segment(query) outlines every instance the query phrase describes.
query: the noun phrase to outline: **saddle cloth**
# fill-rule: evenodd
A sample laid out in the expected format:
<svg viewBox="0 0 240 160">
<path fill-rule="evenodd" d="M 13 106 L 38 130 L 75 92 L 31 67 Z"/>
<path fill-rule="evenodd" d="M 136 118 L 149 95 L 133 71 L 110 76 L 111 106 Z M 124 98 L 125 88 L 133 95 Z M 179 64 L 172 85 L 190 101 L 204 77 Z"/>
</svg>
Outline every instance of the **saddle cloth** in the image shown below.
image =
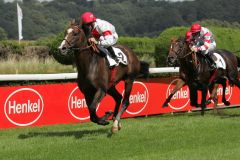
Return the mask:
<svg viewBox="0 0 240 160">
<path fill-rule="evenodd" d="M 227 69 L 226 68 L 226 63 L 222 56 L 219 54 L 215 52 L 211 55 L 214 57 L 212 57 L 215 63 L 217 68 Z"/>
<path fill-rule="evenodd" d="M 128 61 L 126 55 L 118 48 L 112 47 L 117 58 L 118 58 L 119 62 L 120 63 L 116 63 L 116 62 L 108 53 L 107 55 L 107 59 L 109 63 L 109 65 L 110 67 L 115 66 L 117 66 L 121 63 L 125 65 L 128 65 Z"/>
</svg>

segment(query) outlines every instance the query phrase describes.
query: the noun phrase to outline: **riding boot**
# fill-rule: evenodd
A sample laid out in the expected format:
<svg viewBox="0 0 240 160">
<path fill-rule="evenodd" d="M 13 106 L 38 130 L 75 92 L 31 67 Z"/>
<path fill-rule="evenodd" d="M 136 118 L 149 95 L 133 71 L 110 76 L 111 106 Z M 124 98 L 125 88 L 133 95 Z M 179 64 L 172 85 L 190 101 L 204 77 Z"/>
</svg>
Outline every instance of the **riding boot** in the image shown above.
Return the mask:
<svg viewBox="0 0 240 160">
<path fill-rule="evenodd" d="M 110 55 L 116 62 L 117 63 L 119 63 L 119 61 L 116 55 L 115 54 L 113 49 L 112 46 L 110 46 L 106 49 L 109 51 Z"/>
<path fill-rule="evenodd" d="M 106 57 L 107 51 L 107 49 L 99 45 L 97 45 L 97 48 L 101 51 L 99 52 L 100 56 L 105 57 Z"/>
<path fill-rule="evenodd" d="M 212 70 L 213 70 L 217 68 L 215 63 L 211 56 L 208 54 L 205 55 L 207 59 L 210 64 L 211 71 Z"/>
</svg>

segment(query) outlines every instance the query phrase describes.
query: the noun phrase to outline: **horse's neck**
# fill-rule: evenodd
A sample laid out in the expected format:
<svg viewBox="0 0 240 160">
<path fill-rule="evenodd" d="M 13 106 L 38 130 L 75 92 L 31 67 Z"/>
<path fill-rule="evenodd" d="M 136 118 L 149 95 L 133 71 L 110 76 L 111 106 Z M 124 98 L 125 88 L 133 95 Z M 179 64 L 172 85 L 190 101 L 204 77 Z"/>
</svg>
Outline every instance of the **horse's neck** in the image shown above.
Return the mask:
<svg viewBox="0 0 240 160">
<path fill-rule="evenodd" d="M 193 63 L 191 63 L 190 59 L 186 58 L 181 59 L 179 60 L 180 64 L 181 72 L 182 72 L 186 75 L 186 79 L 187 81 L 191 81 L 195 79 L 196 73 L 195 75 L 196 70 L 195 65 L 194 67 Z"/>
<path fill-rule="evenodd" d="M 83 77 L 81 78 L 86 78 L 88 76 L 95 76 L 93 75 L 97 72 L 98 68 L 98 65 L 100 60 L 98 55 L 95 54 L 97 53 L 92 53 L 92 52 L 89 48 L 89 50 L 84 51 L 75 55 L 77 56 L 76 59 L 77 60 L 76 62 L 78 69 L 78 74 L 79 74 Z"/>
<path fill-rule="evenodd" d="M 190 61 L 191 60 L 186 59 L 182 59 L 178 61 L 180 61 L 180 67 L 184 69 L 185 72 L 187 72 L 191 70 L 194 66 L 193 65 Z"/>
</svg>

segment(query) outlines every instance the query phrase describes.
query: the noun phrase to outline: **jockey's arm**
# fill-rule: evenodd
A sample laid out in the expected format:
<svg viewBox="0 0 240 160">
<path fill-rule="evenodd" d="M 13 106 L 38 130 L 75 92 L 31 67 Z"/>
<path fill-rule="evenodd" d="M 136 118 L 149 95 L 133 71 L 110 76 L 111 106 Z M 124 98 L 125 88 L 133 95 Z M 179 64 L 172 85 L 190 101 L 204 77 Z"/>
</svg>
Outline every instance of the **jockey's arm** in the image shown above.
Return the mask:
<svg viewBox="0 0 240 160">
<path fill-rule="evenodd" d="M 199 45 L 193 45 L 191 48 L 191 50 L 197 52 L 202 51 L 203 52 L 207 50 L 208 50 L 209 47 L 211 42 L 210 38 L 211 37 L 207 35 L 209 34 L 204 34 L 206 35 L 201 38 L 197 40 L 200 42 L 198 43 L 202 45 L 198 46 Z"/>
<path fill-rule="evenodd" d="M 202 51 L 206 51 L 209 47 L 209 43 L 203 43 L 205 44 L 199 47 L 195 45 L 194 44 L 191 48 L 192 51 L 197 52 Z"/>
<path fill-rule="evenodd" d="M 102 35 L 99 39 L 99 43 L 98 41 L 99 45 L 100 45 L 104 47 L 108 47 L 114 45 L 115 43 L 113 35 L 109 35 L 111 34 L 103 36 Z"/>
</svg>

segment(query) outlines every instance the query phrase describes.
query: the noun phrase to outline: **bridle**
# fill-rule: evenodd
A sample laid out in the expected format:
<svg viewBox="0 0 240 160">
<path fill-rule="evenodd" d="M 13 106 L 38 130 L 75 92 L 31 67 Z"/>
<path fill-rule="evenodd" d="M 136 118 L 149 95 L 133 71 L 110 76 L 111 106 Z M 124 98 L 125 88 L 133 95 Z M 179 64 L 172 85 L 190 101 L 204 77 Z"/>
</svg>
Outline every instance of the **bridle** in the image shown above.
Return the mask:
<svg viewBox="0 0 240 160">
<path fill-rule="evenodd" d="M 180 55 L 180 53 L 182 53 L 186 47 L 184 47 L 186 46 L 182 47 L 176 51 L 171 48 L 171 51 L 176 55 L 177 55 L 178 60 L 179 59 L 183 59 L 192 54 L 194 52 L 191 51 L 184 55 Z M 176 44 L 179 42 L 174 43 Z"/>
<path fill-rule="evenodd" d="M 74 47 L 74 45 L 72 45 L 66 38 L 62 39 L 65 40 L 69 46 L 68 48 L 69 50 L 78 51 L 80 52 L 86 50 L 93 48 L 94 51 L 98 52 L 96 45 L 92 42 L 88 42 L 86 46 L 84 47 L 78 48 L 80 47 Z M 84 31 L 80 28 L 80 27 L 79 25 L 75 25 L 72 27 L 74 31 L 74 28 L 75 30 L 76 28 L 79 34 L 82 32 Z M 79 36 L 80 40 L 80 44 L 81 43 L 83 42 L 83 38 Z"/>
</svg>

